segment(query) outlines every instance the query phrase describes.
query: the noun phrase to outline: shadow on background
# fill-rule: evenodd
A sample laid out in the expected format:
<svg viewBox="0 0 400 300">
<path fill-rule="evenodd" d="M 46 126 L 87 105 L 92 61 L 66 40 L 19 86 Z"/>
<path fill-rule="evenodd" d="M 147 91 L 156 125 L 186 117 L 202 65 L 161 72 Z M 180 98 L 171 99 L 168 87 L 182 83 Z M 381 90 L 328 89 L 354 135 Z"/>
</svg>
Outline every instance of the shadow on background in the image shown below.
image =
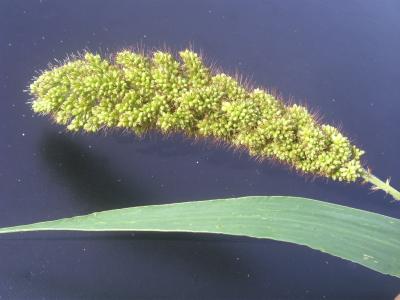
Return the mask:
<svg viewBox="0 0 400 300">
<path fill-rule="evenodd" d="M 107 159 L 97 156 L 69 138 L 60 134 L 50 133 L 52 134 L 46 134 L 42 143 L 42 157 L 50 169 L 51 173 L 60 178 L 65 185 L 77 195 L 77 198 L 89 205 L 91 210 L 95 211 L 150 204 L 144 201 L 152 195 L 148 191 L 144 191 L 141 187 L 135 184 L 133 179 L 128 182 L 122 182 L 117 171 L 110 166 Z"/>
</svg>

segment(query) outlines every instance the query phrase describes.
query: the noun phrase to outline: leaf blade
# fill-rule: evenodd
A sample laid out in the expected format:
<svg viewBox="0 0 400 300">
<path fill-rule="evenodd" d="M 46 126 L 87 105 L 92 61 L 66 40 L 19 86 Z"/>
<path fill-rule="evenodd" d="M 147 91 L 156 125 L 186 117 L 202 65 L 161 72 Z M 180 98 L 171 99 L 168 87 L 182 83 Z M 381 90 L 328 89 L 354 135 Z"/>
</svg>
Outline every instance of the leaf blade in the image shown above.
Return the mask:
<svg viewBox="0 0 400 300">
<path fill-rule="evenodd" d="M 108 231 L 148 231 L 171 232 L 196 232 L 246 236 L 256 238 L 265 238 L 303 245 L 336 256 L 352 261 L 379 272 L 400 278 L 400 241 L 399 237 L 400 227 L 400 221 L 396 219 L 374 213 L 306 198 L 281 196 L 252 196 L 239 198 L 222 199 L 136 207 L 105 211 L 82 216 L 0 229 L 0 233 L 47 230 Z"/>
</svg>

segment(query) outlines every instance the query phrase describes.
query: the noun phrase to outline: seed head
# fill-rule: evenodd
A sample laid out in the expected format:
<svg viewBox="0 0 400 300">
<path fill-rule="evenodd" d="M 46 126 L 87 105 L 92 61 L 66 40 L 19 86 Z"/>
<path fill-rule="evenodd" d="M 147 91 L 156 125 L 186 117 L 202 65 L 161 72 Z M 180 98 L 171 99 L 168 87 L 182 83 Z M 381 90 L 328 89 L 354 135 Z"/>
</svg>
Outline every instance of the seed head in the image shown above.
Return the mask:
<svg viewBox="0 0 400 300">
<path fill-rule="evenodd" d="M 34 99 L 31 106 L 35 112 L 52 116 L 56 122 L 67 126 L 68 130 L 75 131 L 81 130 L 92 132 L 115 127 L 131 130 L 139 135 L 149 131 L 156 130 L 166 133 L 180 132 L 196 138 L 206 137 L 218 140 L 239 148 L 247 149 L 252 156 L 275 159 L 288 164 L 302 172 L 322 176 L 341 181 L 354 181 L 361 177 L 363 170 L 360 159 L 364 152 L 355 146 L 335 128 L 326 124 L 319 124 L 306 108 L 297 104 L 287 105 L 270 93 L 261 89 L 248 89 L 228 74 L 212 72 L 203 62 L 198 54 L 190 50 L 180 51 L 178 60 L 168 52 L 157 51 L 148 56 L 126 50 L 117 53 L 112 60 L 102 58 L 98 55 L 87 53 L 81 58 L 69 61 L 62 65 L 43 72 L 30 86 L 30 92 Z"/>
</svg>

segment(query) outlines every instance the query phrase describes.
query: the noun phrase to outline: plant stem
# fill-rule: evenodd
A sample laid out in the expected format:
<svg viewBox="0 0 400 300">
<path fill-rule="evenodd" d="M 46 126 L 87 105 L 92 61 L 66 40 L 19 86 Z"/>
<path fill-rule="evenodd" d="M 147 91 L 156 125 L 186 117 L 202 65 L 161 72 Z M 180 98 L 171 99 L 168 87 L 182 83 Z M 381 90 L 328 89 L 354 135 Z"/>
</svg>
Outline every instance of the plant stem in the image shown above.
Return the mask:
<svg viewBox="0 0 400 300">
<path fill-rule="evenodd" d="M 375 190 L 381 190 L 389 194 L 396 200 L 400 201 L 400 191 L 397 190 L 390 185 L 390 179 L 386 179 L 386 181 L 385 182 L 381 180 L 375 176 L 368 170 L 364 170 L 363 174 L 362 176 L 365 181 L 370 183 L 373 187 L 370 189 Z"/>
</svg>

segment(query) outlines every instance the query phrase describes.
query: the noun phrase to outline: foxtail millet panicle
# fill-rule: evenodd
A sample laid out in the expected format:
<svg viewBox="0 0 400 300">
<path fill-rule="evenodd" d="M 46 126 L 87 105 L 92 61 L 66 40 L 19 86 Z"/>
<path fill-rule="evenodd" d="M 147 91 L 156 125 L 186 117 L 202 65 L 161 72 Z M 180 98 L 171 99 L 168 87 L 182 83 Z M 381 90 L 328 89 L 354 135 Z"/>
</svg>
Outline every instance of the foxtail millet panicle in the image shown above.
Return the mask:
<svg viewBox="0 0 400 300">
<path fill-rule="evenodd" d="M 117 127 L 131 130 L 139 135 L 152 130 L 158 130 L 165 133 L 180 132 L 193 137 L 208 137 L 222 141 L 236 147 L 247 149 L 250 155 L 263 158 L 273 158 L 290 165 L 299 171 L 336 180 L 352 182 L 366 177 L 360 158 L 364 152 L 355 146 L 334 127 L 326 124 L 320 124 L 306 108 L 298 104 L 288 105 L 270 93 L 262 89 L 249 89 L 232 77 L 222 72 L 214 72 L 205 65 L 198 54 L 190 50 L 181 51 L 177 59 L 169 51 L 156 51 L 149 55 L 125 50 L 117 53 L 112 59 L 105 59 L 96 54 L 86 52 L 83 57 L 75 59 L 43 72 L 30 86 L 30 92 L 34 99 L 32 103 L 33 110 L 38 113 L 51 115 L 57 123 L 65 125 L 72 131 L 82 130 L 92 132 L 107 128 Z"/>
</svg>

